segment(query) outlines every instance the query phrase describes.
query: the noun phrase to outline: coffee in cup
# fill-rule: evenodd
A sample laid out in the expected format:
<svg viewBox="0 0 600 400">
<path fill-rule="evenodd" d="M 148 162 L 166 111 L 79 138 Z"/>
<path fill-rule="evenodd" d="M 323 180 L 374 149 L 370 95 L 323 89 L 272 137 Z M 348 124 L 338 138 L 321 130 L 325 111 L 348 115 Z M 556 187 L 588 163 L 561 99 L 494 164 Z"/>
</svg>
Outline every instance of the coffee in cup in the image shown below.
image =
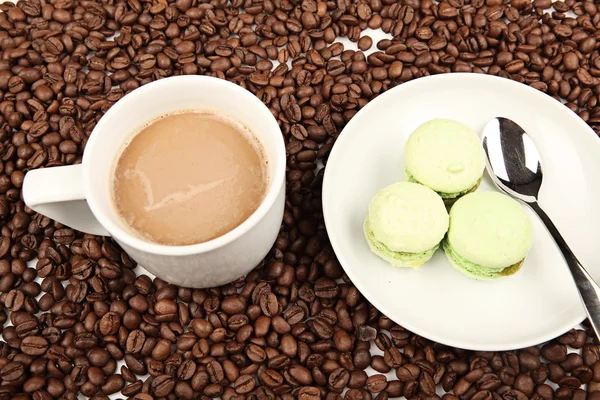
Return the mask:
<svg viewBox="0 0 600 400">
<path fill-rule="evenodd" d="M 176 246 L 200 243 L 219 237 L 238 226 L 254 212 L 263 200 L 268 184 L 268 174 L 267 161 L 260 143 L 250 130 L 231 116 L 209 110 L 183 110 L 161 116 L 146 124 L 127 141 L 114 165 L 113 196 L 114 204 L 119 214 L 132 233 L 146 240 L 159 244 Z"/>
</svg>

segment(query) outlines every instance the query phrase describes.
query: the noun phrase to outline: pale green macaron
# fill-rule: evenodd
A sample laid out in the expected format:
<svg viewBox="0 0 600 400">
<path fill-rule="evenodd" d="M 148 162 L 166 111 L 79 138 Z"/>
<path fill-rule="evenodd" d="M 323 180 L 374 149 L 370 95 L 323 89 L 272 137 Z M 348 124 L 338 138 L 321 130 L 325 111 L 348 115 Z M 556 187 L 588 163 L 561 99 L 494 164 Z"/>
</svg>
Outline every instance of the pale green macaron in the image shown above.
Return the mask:
<svg viewBox="0 0 600 400">
<path fill-rule="evenodd" d="M 364 233 L 371 251 L 394 266 L 413 267 L 418 267 L 430 259 L 438 248 L 440 243 L 447 231 L 449 223 L 449 217 L 442 199 L 432 190 L 422 185 L 408 182 L 398 182 L 381 189 L 370 202 L 368 213 L 364 223 Z"/>
<path fill-rule="evenodd" d="M 478 135 L 467 126 L 454 120 L 437 118 L 426 122 L 418 127 L 409 137 L 404 149 L 405 163 L 405 172 L 408 180 L 428 186 L 435 191 L 448 203 L 467 193 L 475 191 L 480 184 L 485 166 L 484 154 Z"/>
<path fill-rule="evenodd" d="M 473 278 L 485 280 L 496 279 L 516 273 L 522 265 L 532 245 L 532 229 L 530 221 L 523 207 L 517 201 L 506 195 L 496 192 L 477 192 L 465 195 L 454 204 L 450 211 L 450 224 L 447 236 L 443 243 L 444 250 L 451 264 L 462 273 Z"/>
</svg>

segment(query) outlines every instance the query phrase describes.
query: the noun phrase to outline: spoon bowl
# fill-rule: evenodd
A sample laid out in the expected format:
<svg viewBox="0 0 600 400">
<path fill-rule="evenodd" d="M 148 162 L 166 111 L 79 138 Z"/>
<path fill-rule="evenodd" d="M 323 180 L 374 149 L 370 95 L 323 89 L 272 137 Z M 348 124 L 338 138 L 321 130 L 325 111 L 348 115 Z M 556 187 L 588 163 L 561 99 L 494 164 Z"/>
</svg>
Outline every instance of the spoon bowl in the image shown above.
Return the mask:
<svg viewBox="0 0 600 400">
<path fill-rule="evenodd" d="M 510 119 L 500 117 L 490 120 L 483 130 L 482 143 L 486 156 L 486 164 L 494 183 L 506 192 L 523 201 L 528 202 L 537 200 L 541 187 L 543 176 L 540 154 L 533 140 L 520 126 Z"/>
</svg>

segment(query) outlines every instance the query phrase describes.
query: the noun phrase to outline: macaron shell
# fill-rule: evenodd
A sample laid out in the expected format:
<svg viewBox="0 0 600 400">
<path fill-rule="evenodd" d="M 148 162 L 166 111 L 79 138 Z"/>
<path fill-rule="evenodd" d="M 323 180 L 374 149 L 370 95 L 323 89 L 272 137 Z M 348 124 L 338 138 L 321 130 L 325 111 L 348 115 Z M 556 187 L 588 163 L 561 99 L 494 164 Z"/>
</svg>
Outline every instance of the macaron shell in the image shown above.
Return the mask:
<svg viewBox="0 0 600 400">
<path fill-rule="evenodd" d="M 447 239 L 456 253 L 469 262 L 491 268 L 505 268 L 513 265 L 524 259 L 530 250 L 532 243 L 532 229 L 530 221 L 522 205 L 508 196 L 495 192 L 474 192 L 466 195 L 459 199 L 452 207 L 450 211 L 450 224 Z"/>
<path fill-rule="evenodd" d="M 484 153 L 478 135 L 467 126 L 456 121 L 445 119 L 434 119 L 421 125 L 410 135 L 405 146 L 405 168 L 416 181 L 431 188 L 437 192 L 448 193 L 456 193 L 468 190 L 474 186 L 483 174 L 485 163 Z"/>
<path fill-rule="evenodd" d="M 369 207 L 368 220 L 375 240 L 382 243 L 389 249 L 396 252 L 419 253 L 429 250 L 442 240 L 448 228 L 449 218 L 443 201 L 434 191 L 422 185 L 408 182 L 398 182 L 380 190 L 371 201 Z"/>
<path fill-rule="evenodd" d="M 369 221 L 367 217 L 363 225 L 364 234 L 371 251 L 378 256 L 392 265 L 398 267 L 408 267 L 417 268 L 432 258 L 435 252 L 439 248 L 439 244 L 438 244 L 424 252 L 420 253 L 416 253 L 396 252 L 392 251 L 380 242 L 376 241 L 369 225 Z"/>
</svg>

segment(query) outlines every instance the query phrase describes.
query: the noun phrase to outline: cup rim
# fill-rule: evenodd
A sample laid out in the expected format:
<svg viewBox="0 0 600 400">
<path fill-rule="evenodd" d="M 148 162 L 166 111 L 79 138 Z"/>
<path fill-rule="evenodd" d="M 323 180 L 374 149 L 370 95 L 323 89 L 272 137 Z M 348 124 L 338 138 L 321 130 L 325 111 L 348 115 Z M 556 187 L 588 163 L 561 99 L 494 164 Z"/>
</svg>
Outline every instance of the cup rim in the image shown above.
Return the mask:
<svg viewBox="0 0 600 400">
<path fill-rule="evenodd" d="M 165 78 L 151 82 L 136 89 L 129 93 L 121 99 L 107 111 L 94 128 L 87 142 L 82 161 L 84 180 L 83 184 L 85 197 L 93 214 L 114 239 L 128 246 L 147 253 L 168 256 L 184 256 L 209 252 L 227 245 L 245 235 L 262 220 L 273 207 L 285 182 L 285 173 L 286 157 L 284 140 L 281 134 L 274 139 L 276 150 L 275 160 L 269 161 L 281 167 L 275 169 L 270 178 L 269 187 L 263 200 L 258 207 L 248 218 L 235 228 L 220 236 L 205 242 L 190 245 L 174 246 L 153 243 L 137 237 L 122 228 L 112 221 L 99 205 L 100 201 L 92 196 L 91 164 L 90 157 L 97 142 L 101 141 L 102 131 L 110 118 L 124 108 L 133 106 L 141 98 L 175 83 L 182 85 L 225 86 L 236 93 L 236 97 L 251 104 L 257 109 L 261 118 L 265 119 L 270 129 L 280 132 L 280 128 L 275 118 L 265 104 L 247 90 L 233 83 L 217 78 L 198 75 L 183 75 Z"/>
</svg>

